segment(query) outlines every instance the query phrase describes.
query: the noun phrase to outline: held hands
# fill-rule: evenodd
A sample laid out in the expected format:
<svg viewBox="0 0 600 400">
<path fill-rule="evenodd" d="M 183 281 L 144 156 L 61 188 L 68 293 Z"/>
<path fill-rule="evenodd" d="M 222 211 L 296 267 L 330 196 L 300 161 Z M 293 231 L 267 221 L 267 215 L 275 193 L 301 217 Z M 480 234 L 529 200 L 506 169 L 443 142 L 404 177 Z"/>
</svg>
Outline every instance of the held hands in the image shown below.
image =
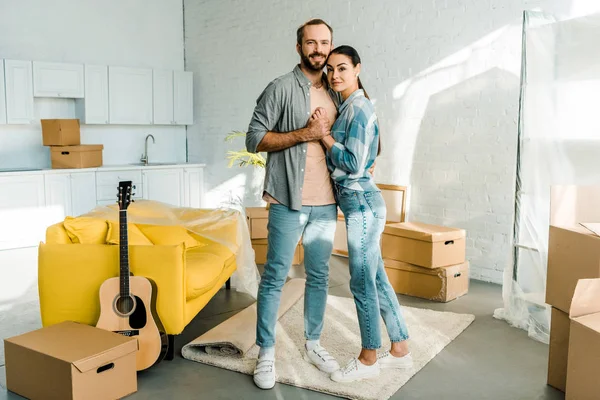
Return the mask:
<svg viewBox="0 0 600 400">
<path fill-rule="evenodd" d="M 326 110 L 322 107 L 318 107 L 310 118 L 307 124 L 306 134 L 303 139 L 306 141 L 318 140 L 330 134 L 330 125 Z"/>
</svg>

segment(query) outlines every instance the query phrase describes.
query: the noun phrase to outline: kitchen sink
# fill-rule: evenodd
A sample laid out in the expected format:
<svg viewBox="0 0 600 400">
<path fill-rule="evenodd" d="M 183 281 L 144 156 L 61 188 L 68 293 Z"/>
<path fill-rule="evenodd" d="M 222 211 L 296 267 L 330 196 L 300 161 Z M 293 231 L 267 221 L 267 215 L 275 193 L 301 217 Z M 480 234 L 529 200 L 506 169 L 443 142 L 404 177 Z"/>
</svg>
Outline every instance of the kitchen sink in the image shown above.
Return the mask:
<svg viewBox="0 0 600 400">
<path fill-rule="evenodd" d="M 175 162 L 151 162 L 147 163 L 139 162 L 137 163 L 132 163 L 129 165 L 142 166 L 153 166 L 172 165 L 177 165 L 177 163 Z"/>
</svg>

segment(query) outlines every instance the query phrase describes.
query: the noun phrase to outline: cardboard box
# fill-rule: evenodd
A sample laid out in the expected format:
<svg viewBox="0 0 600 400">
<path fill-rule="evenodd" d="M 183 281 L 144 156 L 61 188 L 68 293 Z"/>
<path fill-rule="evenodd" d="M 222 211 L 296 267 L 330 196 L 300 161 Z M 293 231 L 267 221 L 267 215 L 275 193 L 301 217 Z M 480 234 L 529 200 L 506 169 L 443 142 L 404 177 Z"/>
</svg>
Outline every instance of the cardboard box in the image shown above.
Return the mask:
<svg viewBox="0 0 600 400">
<path fill-rule="evenodd" d="M 569 343 L 570 323 L 569 314 L 562 311 L 552 306 L 550 334 L 547 384 L 565 393 L 566 387 L 567 367 Z"/>
<path fill-rule="evenodd" d="M 41 123 L 43 140 L 43 146 L 59 146 L 80 145 L 80 123 L 78 119 L 41 119 Z"/>
<path fill-rule="evenodd" d="M 137 391 L 136 353 L 138 349 L 137 339 L 83 324 L 67 321 L 3 340 L 5 345 L 6 379 L 7 389 L 29 399 L 112 399 L 121 398 Z"/>
<path fill-rule="evenodd" d="M 555 226 L 551 225 L 549 230 L 548 258 L 546 288 L 546 303 L 564 312 L 569 313 L 576 285 L 579 279 L 594 278 L 600 278 L 600 237 L 589 230 L 580 225 L 564 226 Z"/>
<path fill-rule="evenodd" d="M 570 308 L 570 325 L 566 393 L 566 399 L 587 400 L 598 399 L 600 391 L 600 381 L 597 368 L 600 364 L 600 279 L 582 279 L 577 283 Z"/>
<path fill-rule="evenodd" d="M 396 293 L 418 297 L 440 302 L 448 302 L 457 298 L 467 293 L 469 286 L 469 263 L 465 262 L 454 266 L 442 267 L 434 269 L 421 267 L 394 260 L 384 259 L 385 268 L 388 278 Z"/>
<path fill-rule="evenodd" d="M 57 169 L 80 168 L 90 168 L 102 166 L 103 162 L 103 158 L 102 153 L 103 149 L 103 145 L 80 145 L 76 146 L 51 146 L 51 160 L 52 168 Z"/>
<path fill-rule="evenodd" d="M 436 268 L 464 263 L 466 254 L 466 232 L 462 229 L 427 224 L 415 222 L 404 222 L 400 223 L 386 224 L 382 239 L 382 255 L 386 258 L 428 268 Z"/>
<path fill-rule="evenodd" d="M 248 225 L 250 231 L 251 239 L 266 239 L 268 236 L 268 220 L 269 210 L 263 207 L 247 207 L 246 210 Z"/>
<path fill-rule="evenodd" d="M 262 264 L 266 263 L 267 257 L 268 242 L 267 239 L 255 239 L 251 241 L 255 254 L 255 262 L 258 264 Z M 292 265 L 298 265 L 302 263 L 304 259 L 304 252 L 303 247 L 301 243 L 299 243 L 294 254 Z"/>
</svg>

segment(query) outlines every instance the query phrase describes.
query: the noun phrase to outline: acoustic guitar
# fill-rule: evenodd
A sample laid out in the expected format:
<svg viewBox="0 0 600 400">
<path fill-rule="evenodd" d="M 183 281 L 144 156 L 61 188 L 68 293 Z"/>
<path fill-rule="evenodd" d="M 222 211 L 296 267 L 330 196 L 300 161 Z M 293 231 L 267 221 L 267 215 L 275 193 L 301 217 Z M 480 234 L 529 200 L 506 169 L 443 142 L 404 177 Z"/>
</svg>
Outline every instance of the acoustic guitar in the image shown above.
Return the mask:
<svg viewBox="0 0 600 400">
<path fill-rule="evenodd" d="M 131 276 L 129 265 L 127 221 L 127 209 L 132 201 L 132 181 L 120 181 L 118 188 L 119 218 L 119 228 L 120 242 L 119 246 L 120 276 L 108 279 L 102 283 L 99 291 L 101 312 L 96 327 L 107 330 L 127 336 L 136 337 L 138 341 L 138 350 L 136 354 L 136 361 L 137 371 L 146 369 L 161 361 L 166 355 L 168 348 L 168 337 L 156 313 L 156 285 L 146 277 L 138 276 Z"/>
</svg>

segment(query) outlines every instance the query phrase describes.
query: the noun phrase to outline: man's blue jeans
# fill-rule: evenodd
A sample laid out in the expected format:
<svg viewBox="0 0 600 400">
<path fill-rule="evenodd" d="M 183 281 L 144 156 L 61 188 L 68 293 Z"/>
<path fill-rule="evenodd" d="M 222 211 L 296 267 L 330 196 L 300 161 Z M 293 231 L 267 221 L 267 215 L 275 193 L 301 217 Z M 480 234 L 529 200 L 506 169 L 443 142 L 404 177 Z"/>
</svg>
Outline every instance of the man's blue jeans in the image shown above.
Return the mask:
<svg viewBox="0 0 600 400">
<path fill-rule="evenodd" d="M 304 303 L 304 323 L 305 339 L 310 340 L 319 340 L 322 329 L 328 291 L 329 271 L 329 260 L 332 252 L 337 218 L 337 205 L 315 206 L 305 206 L 299 211 L 294 211 L 283 205 L 271 204 L 269 209 L 268 228 L 268 246 L 267 259 L 258 289 L 256 344 L 261 347 L 271 347 L 275 345 L 275 329 L 282 288 L 286 281 L 297 245 L 301 237 L 304 250 L 304 263 L 307 276 Z"/>
<path fill-rule="evenodd" d="M 376 349 L 381 348 L 380 315 L 383 319 L 391 342 L 400 342 L 408 339 L 408 332 L 395 291 L 389 282 L 384 266 L 381 254 L 380 239 L 385 227 L 386 217 L 386 205 L 380 192 L 372 191 L 366 192 L 347 189 L 336 185 L 336 192 L 340 208 L 344 214 L 346 223 L 351 281 L 350 288 L 353 294 L 357 311 L 361 335 L 362 347 L 366 349 Z"/>
</svg>

